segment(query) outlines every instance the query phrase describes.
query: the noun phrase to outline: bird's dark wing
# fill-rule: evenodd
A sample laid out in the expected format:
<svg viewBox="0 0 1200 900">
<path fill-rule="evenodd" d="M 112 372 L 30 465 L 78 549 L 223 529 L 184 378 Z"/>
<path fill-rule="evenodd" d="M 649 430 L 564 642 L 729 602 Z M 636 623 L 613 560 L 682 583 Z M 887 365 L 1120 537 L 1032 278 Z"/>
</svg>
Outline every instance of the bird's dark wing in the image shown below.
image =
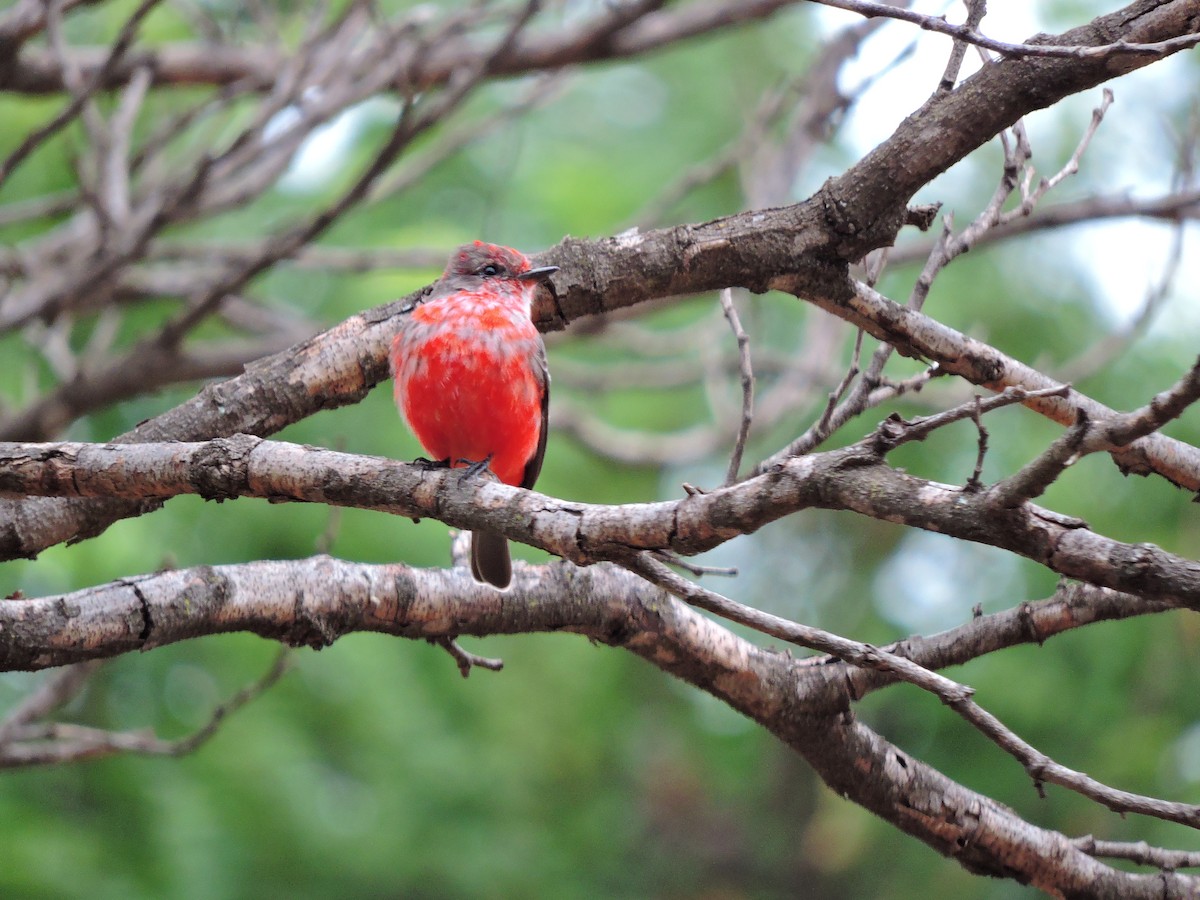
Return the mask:
<svg viewBox="0 0 1200 900">
<path fill-rule="evenodd" d="M 548 437 L 548 414 L 550 390 L 550 380 L 544 344 L 539 336 L 537 341 L 538 345 L 534 360 L 535 374 L 542 387 L 540 434 L 535 452 L 526 465 L 521 487 L 528 489 L 532 489 L 541 471 Z"/>
</svg>

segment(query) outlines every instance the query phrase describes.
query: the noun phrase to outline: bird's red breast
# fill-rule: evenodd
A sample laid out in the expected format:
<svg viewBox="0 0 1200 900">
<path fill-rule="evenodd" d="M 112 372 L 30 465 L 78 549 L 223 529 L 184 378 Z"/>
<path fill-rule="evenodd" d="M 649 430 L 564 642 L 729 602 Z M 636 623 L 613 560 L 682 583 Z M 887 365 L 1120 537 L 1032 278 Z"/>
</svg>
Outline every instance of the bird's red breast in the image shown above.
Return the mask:
<svg viewBox="0 0 1200 900">
<path fill-rule="evenodd" d="M 392 344 L 392 358 L 397 406 L 427 453 L 435 460 L 450 459 L 452 466 L 491 458 L 490 467 L 500 481 L 519 486 L 525 479 L 525 468 L 537 450 L 541 432 L 544 377 L 534 362 L 541 352 L 540 338 L 529 317 L 528 301 L 520 291 L 460 291 L 419 305 Z"/>
<path fill-rule="evenodd" d="M 531 271 L 529 261 L 516 250 L 478 242 L 458 250 L 430 298 L 416 306 L 405 319 L 392 345 L 391 360 L 398 408 L 427 453 L 435 460 L 449 460 L 453 466 L 490 459 L 490 469 L 504 483 L 530 487 L 540 468 L 548 381 L 543 344 L 529 313 L 537 282 L 520 277 Z"/>
</svg>

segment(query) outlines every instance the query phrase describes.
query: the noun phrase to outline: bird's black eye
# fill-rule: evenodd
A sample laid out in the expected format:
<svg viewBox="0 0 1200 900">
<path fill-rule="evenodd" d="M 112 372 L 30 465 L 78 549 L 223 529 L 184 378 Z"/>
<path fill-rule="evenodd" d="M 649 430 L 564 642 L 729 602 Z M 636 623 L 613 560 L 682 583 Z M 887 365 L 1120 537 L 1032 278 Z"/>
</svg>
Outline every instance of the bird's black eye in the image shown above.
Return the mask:
<svg viewBox="0 0 1200 900">
<path fill-rule="evenodd" d="M 491 277 L 500 274 L 501 268 L 495 264 L 489 263 L 480 270 L 480 274 L 486 277 Z"/>
</svg>

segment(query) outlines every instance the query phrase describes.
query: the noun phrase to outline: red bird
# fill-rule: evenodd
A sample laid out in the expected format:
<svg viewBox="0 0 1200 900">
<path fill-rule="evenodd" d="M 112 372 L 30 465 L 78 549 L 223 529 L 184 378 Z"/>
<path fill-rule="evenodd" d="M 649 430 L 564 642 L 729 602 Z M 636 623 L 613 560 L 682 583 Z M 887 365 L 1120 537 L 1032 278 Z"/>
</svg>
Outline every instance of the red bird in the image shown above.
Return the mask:
<svg viewBox="0 0 1200 900">
<path fill-rule="evenodd" d="M 532 268 L 528 259 L 516 250 L 477 241 L 459 248 L 427 296 L 407 309 L 391 348 L 390 363 L 395 383 L 395 400 L 402 416 L 434 463 L 453 466 L 486 465 L 504 484 L 532 488 L 540 472 L 546 447 L 549 380 L 544 344 L 531 319 L 531 304 L 538 285 L 559 269 L 554 266 Z M 510 585 L 512 572 L 506 538 L 495 532 L 477 531 L 472 534 L 471 559 L 473 577 L 502 589 Z"/>
</svg>

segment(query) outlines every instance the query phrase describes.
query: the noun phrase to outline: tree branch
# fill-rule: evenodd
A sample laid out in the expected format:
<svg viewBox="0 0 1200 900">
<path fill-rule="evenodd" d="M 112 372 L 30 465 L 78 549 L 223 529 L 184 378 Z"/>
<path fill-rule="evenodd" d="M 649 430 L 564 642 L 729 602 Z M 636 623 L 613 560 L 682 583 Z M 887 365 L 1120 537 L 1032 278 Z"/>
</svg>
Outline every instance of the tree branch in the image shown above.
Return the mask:
<svg viewBox="0 0 1200 900">
<path fill-rule="evenodd" d="M 741 214 L 707 223 L 588 242 L 568 239 L 538 261 L 563 266 L 553 285 L 558 295 L 551 304 L 544 297 L 535 311 L 542 328 L 560 328 L 567 319 L 626 307 L 652 298 L 738 286 L 761 292 L 773 287 L 801 296 L 890 343 L 938 362 L 943 368 L 991 389 L 1018 386 L 1034 391 L 1053 386 L 1044 376 L 911 310 L 897 311 L 885 298 L 846 279 L 846 263 L 891 240 L 906 218 L 904 203 L 917 188 L 1022 115 L 1151 60 L 1134 55 L 1115 69 L 1104 59 L 1015 59 L 989 66 L 904 121 L 895 134 L 840 178 L 832 179 L 814 198 L 792 207 Z M 325 335 L 250 368 L 244 376 L 208 388 L 190 402 L 144 423 L 121 440 L 197 439 L 243 432 L 267 435 L 320 409 L 356 402 L 387 374 L 386 353 L 392 330 L 389 320 L 402 301 L 347 321 Z M 1060 45 L 1161 41 L 1200 26 L 1187 18 L 1184 0 L 1154 4 L 1141 0 L 1128 9 L 1052 39 Z M 1115 456 L 1126 471 L 1158 473 L 1187 489 L 1200 490 L 1200 452 L 1155 434 L 1120 450 Z M 127 504 L 111 503 L 102 508 L 42 501 L 36 510 L 46 537 L 12 549 L 26 555 L 57 541 L 97 533 L 115 518 L 138 511 Z M 1042 400 L 1032 406 L 1058 420 L 1073 421 L 1078 407 L 1061 401 Z M 1104 418 L 1109 410 L 1079 397 L 1093 418 Z M 12 509 L 0 503 L 0 515 Z"/>
<path fill-rule="evenodd" d="M 1028 503 L 1008 508 L 987 492 L 974 492 L 917 478 L 886 466 L 883 455 L 890 447 L 885 435 L 877 435 L 843 449 L 791 459 L 762 475 L 708 493 L 694 492 L 679 500 L 614 507 L 559 501 L 542 494 L 464 475 L 462 470 L 427 470 L 404 463 L 240 436 L 199 444 L 90 445 L 86 444 L 0 445 L 0 494 L 132 498 L 147 508 L 156 508 L 169 496 L 184 493 L 219 500 L 248 496 L 369 508 L 406 517 L 429 517 L 466 530 L 485 528 L 583 565 L 602 560 L 623 560 L 642 550 L 666 550 L 687 556 L 702 552 L 789 514 L 812 508 L 838 509 L 998 547 L 1036 561 L 1063 576 L 1200 610 L 1200 564 L 1152 546 L 1122 543 L 1092 532 L 1083 522 Z M 0 533 L 0 548 L 13 556 L 40 535 L 41 521 L 23 515 L 8 522 Z"/>
<path fill-rule="evenodd" d="M 474 583 L 466 571 L 415 570 L 401 565 L 371 566 L 318 557 L 289 563 L 266 562 L 155 573 L 68 595 L 0 604 L 1 633 L 17 639 L 0 647 L 0 666 L 12 668 L 122 652 L 211 633 L 244 630 L 287 643 L 323 646 L 353 630 L 379 631 L 405 637 L 437 640 L 458 635 L 568 630 L 637 654 L 655 666 L 710 693 L 761 724 L 802 755 L 835 790 L 974 871 L 1019 878 L 1052 893 L 1082 896 L 1083 887 L 1097 897 L 1184 897 L 1200 883 L 1174 873 L 1154 877 L 1118 871 L 1096 861 L 1084 846 L 1025 822 L 1010 809 L 955 782 L 880 738 L 855 719 L 844 690 L 830 695 L 825 675 L 804 661 L 753 646 L 630 574 L 606 565 L 580 570 L 558 563 L 536 568 L 517 563 L 513 588 L 504 594 Z"/>
<path fill-rule="evenodd" d="M 703 34 L 770 17 L 783 8 L 796 4 L 799 0 L 749 0 L 739 3 L 711 0 L 653 12 L 644 10 L 628 21 L 621 14 L 642 4 L 627 1 L 614 7 L 615 17 L 606 10 L 594 17 L 562 28 L 541 30 L 522 39 L 498 62 L 497 75 L 514 76 L 579 64 L 640 55 Z M 270 46 L 240 46 L 232 44 L 176 44 L 134 52 L 124 65 L 103 73 L 102 88 L 120 88 L 138 67 L 147 66 L 155 74 L 154 86 L 224 85 L 245 81 L 262 91 L 270 89 L 281 63 L 281 48 Z M 412 83 L 425 90 L 448 82 L 459 67 L 474 65 L 486 52 L 477 40 L 466 36 L 441 44 L 431 53 L 423 53 L 408 40 L 395 47 L 396 72 L 405 72 Z M 53 55 L 30 46 L 0 84 L 0 89 L 31 94 L 60 92 L 65 87 L 63 67 Z M 92 78 L 101 68 L 106 48 L 84 47 L 72 51 L 70 64 Z M 391 86 L 405 90 L 398 78 Z"/>
<path fill-rule="evenodd" d="M 189 735 L 175 739 L 162 739 L 149 732 L 116 732 L 87 726 L 52 722 L 32 724 L 25 722 L 8 727 L 11 716 L 0 729 L 0 769 L 44 765 L 95 759 L 119 753 L 132 753 L 148 755 L 183 756 L 192 752 L 215 735 L 226 718 L 251 702 L 276 683 L 287 670 L 290 654 L 285 649 L 277 655 L 274 663 L 260 679 L 244 688 L 212 711 L 204 725 Z M 81 663 L 66 669 L 68 673 L 82 671 L 90 673 L 96 663 Z M 55 679 L 47 686 L 52 686 L 62 679 Z"/>
</svg>

